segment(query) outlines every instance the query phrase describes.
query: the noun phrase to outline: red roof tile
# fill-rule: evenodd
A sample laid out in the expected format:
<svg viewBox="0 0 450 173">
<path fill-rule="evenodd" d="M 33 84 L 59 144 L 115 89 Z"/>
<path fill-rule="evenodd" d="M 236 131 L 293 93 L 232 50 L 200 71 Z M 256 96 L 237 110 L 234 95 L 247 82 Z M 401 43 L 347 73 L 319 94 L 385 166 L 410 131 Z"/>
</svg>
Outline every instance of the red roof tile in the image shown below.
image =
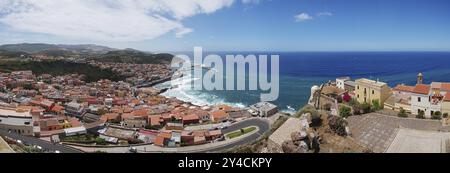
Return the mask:
<svg viewBox="0 0 450 173">
<path fill-rule="evenodd" d="M 449 102 L 450 100 L 450 92 L 447 92 L 444 98 L 444 102 L 445 101 Z"/>
<path fill-rule="evenodd" d="M 158 146 L 162 146 L 160 147 L 164 146 L 164 139 L 166 138 L 159 136 L 157 136 L 154 141 L 154 144 Z"/>
<path fill-rule="evenodd" d="M 399 85 L 398 85 L 393 89 L 397 91 L 409 92 L 413 92 L 415 88 L 414 86 Z"/>
<path fill-rule="evenodd" d="M 413 91 L 413 93 L 422 94 L 427 95 L 429 93 L 430 87 L 429 85 L 419 84 L 417 85 L 416 86 Z"/>
<path fill-rule="evenodd" d="M 182 117 L 183 122 L 184 121 L 188 121 L 199 120 L 199 117 L 197 115 L 193 114 L 185 116 Z"/>
<path fill-rule="evenodd" d="M 211 116 L 212 116 L 214 120 L 220 120 L 225 119 L 230 115 L 224 111 L 220 110 L 218 111 L 211 112 Z"/>
</svg>

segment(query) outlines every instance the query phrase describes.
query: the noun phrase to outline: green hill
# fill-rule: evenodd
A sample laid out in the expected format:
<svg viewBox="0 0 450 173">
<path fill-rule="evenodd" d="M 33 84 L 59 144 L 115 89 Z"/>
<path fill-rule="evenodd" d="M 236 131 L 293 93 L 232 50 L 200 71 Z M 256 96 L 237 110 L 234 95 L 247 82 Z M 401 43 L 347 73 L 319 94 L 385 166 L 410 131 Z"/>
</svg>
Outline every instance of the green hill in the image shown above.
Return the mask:
<svg viewBox="0 0 450 173">
<path fill-rule="evenodd" d="M 38 75 L 45 74 L 50 74 L 54 76 L 58 75 L 75 74 L 83 74 L 86 76 L 85 81 L 88 82 L 95 82 L 101 79 L 108 79 L 114 81 L 122 81 L 126 78 L 110 70 L 105 69 L 105 70 L 88 64 L 67 62 L 65 61 L 53 61 L 31 62 L 10 61 L 4 62 L 0 61 L 0 72 L 7 72 L 25 70 L 31 70 L 34 74 Z"/>
</svg>

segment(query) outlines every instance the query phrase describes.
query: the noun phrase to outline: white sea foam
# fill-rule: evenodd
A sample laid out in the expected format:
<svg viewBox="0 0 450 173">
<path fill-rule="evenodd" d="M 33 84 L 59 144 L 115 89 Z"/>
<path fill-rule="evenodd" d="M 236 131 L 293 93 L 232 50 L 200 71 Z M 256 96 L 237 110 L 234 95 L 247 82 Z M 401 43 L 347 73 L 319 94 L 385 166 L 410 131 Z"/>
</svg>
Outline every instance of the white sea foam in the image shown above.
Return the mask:
<svg viewBox="0 0 450 173">
<path fill-rule="evenodd" d="M 155 88 L 169 88 L 173 85 L 175 87 L 168 90 L 164 93 L 162 95 L 166 97 L 172 97 L 176 98 L 185 102 L 189 102 L 195 105 L 201 106 L 212 105 L 222 105 L 222 104 L 243 108 L 247 106 L 246 104 L 236 102 L 232 103 L 233 102 L 228 102 L 216 95 L 207 93 L 201 91 L 193 90 L 191 86 L 191 83 L 196 80 L 201 80 L 199 79 L 191 78 L 191 76 L 186 76 L 155 86 Z"/>
<path fill-rule="evenodd" d="M 286 109 L 283 109 L 280 111 L 293 115 L 297 113 L 296 108 L 295 110 L 292 106 L 288 105 L 287 107 L 286 105 Z"/>
</svg>

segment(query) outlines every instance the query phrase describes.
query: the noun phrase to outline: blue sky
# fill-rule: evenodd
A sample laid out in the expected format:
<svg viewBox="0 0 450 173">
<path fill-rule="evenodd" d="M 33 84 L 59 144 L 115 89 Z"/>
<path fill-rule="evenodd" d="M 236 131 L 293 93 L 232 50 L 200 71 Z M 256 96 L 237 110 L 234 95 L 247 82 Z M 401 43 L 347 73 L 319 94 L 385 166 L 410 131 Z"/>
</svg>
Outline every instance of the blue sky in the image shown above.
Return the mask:
<svg viewBox="0 0 450 173">
<path fill-rule="evenodd" d="M 124 4 L 115 0 L 105 0 L 94 3 L 78 3 L 70 4 L 44 0 L 34 5 L 31 0 L 16 0 L 24 3 L 11 4 L 11 0 L 0 0 L 0 36 L 4 38 L 0 43 L 40 42 L 74 44 L 81 43 L 92 43 L 121 48 L 128 47 L 156 52 L 193 50 L 193 46 L 202 46 L 205 50 L 216 51 L 450 51 L 450 1 L 446 0 L 212 0 L 208 2 L 198 2 L 194 0 L 187 0 L 182 3 L 167 3 L 172 0 L 155 0 L 153 4 L 143 5 Z M 56 7 L 61 8 L 61 13 L 53 12 Z M 156 5 L 165 7 L 154 11 Z M 39 8 L 28 9 L 31 4 Z M 136 0 L 146 4 L 146 0 Z"/>
</svg>

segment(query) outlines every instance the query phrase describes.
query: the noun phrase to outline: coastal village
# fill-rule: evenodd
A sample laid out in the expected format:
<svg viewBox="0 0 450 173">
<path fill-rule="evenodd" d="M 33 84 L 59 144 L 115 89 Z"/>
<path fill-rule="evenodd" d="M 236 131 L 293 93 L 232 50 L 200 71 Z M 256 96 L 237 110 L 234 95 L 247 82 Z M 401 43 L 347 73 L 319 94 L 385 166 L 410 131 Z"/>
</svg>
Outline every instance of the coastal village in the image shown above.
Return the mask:
<svg viewBox="0 0 450 173">
<path fill-rule="evenodd" d="M 129 147 L 128 152 L 138 152 L 132 145 L 150 145 L 165 148 L 171 148 L 200 145 L 228 140 L 258 130 L 252 127 L 243 127 L 235 132 L 231 131 L 229 136 L 222 131 L 236 122 L 254 117 L 267 117 L 278 113 L 278 108 L 274 105 L 266 102 L 258 103 L 247 108 L 238 108 L 222 105 L 200 106 L 181 101 L 175 98 L 167 98 L 160 95 L 163 91 L 150 86 L 170 80 L 174 72 L 165 64 L 137 64 L 92 62 L 88 64 L 104 69 L 110 69 L 127 77 L 125 81 L 116 82 L 104 79 L 96 82 L 86 83 L 84 75 L 72 74 L 61 76 L 53 76 L 48 74 L 36 75 L 31 71 L 14 71 L 10 73 L 0 73 L 0 130 L 7 132 L 41 139 L 57 144 L 62 144 L 74 147 Z M 12 142 L 23 145 L 24 141 L 17 140 Z M 42 149 L 42 146 L 32 146 L 36 148 Z M 56 150 L 44 152 L 62 152 Z"/>
<path fill-rule="evenodd" d="M 172 80 L 175 72 L 166 64 L 144 64 L 101 62 L 91 60 L 59 58 L 61 59 L 45 59 L 52 61 L 69 61 L 75 63 L 82 63 L 102 69 L 106 69 L 125 77 L 124 81 L 113 81 L 106 79 L 96 81 L 86 82 L 86 76 L 82 74 L 51 75 L 47 74 L 36 75 L 31 70 L 0 73 L 0 132 L 4 135 L 13 133 L 51 143 L 51 149 L 16 139 L 4 137 L 2 143 L 7 152 L 196 152 L 277 152 L 292 153 L 343 152 L 450 152 L 450 121 L 448 117 L 450 110 L 450 83 L 440 82 L 423 83 L 425 76 L 421 73 L 416 76 L 417 80 L 416 85 L 397 84 L 393 89 L 388 83 L 364 78 L 353 80 L 349 77 L 341 77 L 311 88 L 311 96 L 306 106 L 293 116 L 279 112 L 277 106 L 267 102 L 256 103 L 244 108 L 238 108 L 225 105 L 196 105 L 173 98 L 168 98 L 161 95 L 167 89 L 155 89 L 155 85 Z M 71 148 L 66 151 L 57 150 L 54 146 L 63 146 Z M 26 61 L 37 61 L 33 59 Z"/>
</svg>

